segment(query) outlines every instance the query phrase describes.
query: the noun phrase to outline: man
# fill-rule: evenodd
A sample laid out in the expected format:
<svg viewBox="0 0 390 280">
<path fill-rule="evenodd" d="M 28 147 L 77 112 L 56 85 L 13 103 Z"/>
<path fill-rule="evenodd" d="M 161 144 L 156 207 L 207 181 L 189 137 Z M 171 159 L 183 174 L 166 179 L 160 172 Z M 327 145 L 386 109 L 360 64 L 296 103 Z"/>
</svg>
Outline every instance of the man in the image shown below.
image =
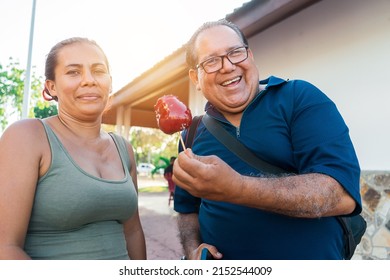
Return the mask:
<svg viewBox="0 0 390 280">
<path fill-rule="evenodd" d="M 174 209 L 179 212 L 178 225 L 185 254 L 187 259 L 199 259 L 202 249 L 206 247 L 215 259 L 342 259 L 343 243 L 343 230 L 334 216 L 359 214 L 361 210 L 361 199 L 359 189 L 360 168 L 347 128 L 334 103 L 314 86 L 304 81 L 288 81 L 274 77 L 259 82 L 259 73 L 247 40 L 237 26 L 224 20 L 204 24 L 195 33 L 187 44 L 187 62 L 189 66 L 189 77 L 208 101 L 206 113 L 220 122 L 225 129 L 262 159 L 288 171 L 282 176 L 265 176 L 241 160 L 223 145 L 200 123 L 197 129 L 192 148 L 180 153 L 174 165 L 174 180 L 176 184 Z"/>
</svg>

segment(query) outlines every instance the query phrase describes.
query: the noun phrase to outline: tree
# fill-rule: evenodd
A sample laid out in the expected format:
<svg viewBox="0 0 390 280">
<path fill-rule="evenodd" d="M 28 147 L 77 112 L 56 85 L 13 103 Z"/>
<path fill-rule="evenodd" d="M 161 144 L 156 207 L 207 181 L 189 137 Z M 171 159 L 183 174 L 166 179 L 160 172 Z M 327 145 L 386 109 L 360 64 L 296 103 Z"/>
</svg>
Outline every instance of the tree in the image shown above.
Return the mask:
<svg viewBox="0 0 390 280">
<path fill-rule="evenodd" d="M 4 67 L 0 64 L 0 130 L 3 130 L 9 123 L 12 118 L 17 119 L 21 117 L 24 93 L 24 83 L 26 75 L 26 70 L 21 68 L 19 62 L 15 61 L 11 58 L 10 59 L 9 64 Z M 33 67 L 31 78 L 31 92 L 29 117 L 46 117 L 57 112 L 56 106 L 42 100 L 41 93 L 43 85 L 43 77 L 37 77 L 35 73 L 35 67 Z"/>
<path fill-rule="evenodd" d="M 179 134 L 168 135 L 157 129 L 137 127 L 131 127 L 130 132 L 130 141 L 133 147 L 135 153 L 135 157 L 137 162 L 144 162 L 156 164 L 161 158 L 161 157 L 169 159 L 172 156 L 177 156 L 177 147 L 179 139 Z"/>
<path fill-rule="evenodd" d="M 45 118 L 49 116 L 57 115 L 58 111 L 57 106 L 55 105 L 48 105 L 41 101 L 39 101 L 35 107 L 33 109 L 34 114 L 35 118 L 39 118 L 41 119 Z"/>
</svg>

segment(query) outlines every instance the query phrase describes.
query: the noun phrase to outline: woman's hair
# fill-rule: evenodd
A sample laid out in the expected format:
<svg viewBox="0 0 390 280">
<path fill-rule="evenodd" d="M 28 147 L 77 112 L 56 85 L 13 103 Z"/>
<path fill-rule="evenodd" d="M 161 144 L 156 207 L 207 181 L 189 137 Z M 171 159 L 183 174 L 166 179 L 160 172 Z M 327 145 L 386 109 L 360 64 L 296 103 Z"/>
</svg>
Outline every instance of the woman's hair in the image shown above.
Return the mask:
<svg viewBox="0 0 390 280">
<path fill-rule="evenodd" d="M 225 19 L 220 19 L 222 20 L 207 22 L 201 25 L 195 32 L 187 43 L 186 46 L 186 60 L 187 64 L 190 68 L 195 69 L 197 62 L 198 59 L 197 54 L 195 48 L 196 41 L 199 35 L 204 31 L 213 27 L 218 26 L 226 26 L 230 28 L 234 31 L 235 31 L 242 41 L 244 45 L 248 46 L 248 40 L 238 26 L 233 23 L 228 21 Z"/>
<path fill-rule="evenodd" d="M 47 57 L 45 65 L 45 74 L 46 80 L 50 80 L 55 81 L 55 69 L 58 63 L 58 54 L 60 50 L 67 46 L 77 43 L 88 43 L 97 47 L 100 49 L 104 56 L 107 67 L 109 68 L 109 65 L 107 57 L 101 47 L 93 40 L 87 38 L 79 37 L 73 37 L 68 39 L 61 41 L 52 47 Z M 51 97 L 49 90 L 45 87 L 42 93 L 45 100 L 49 101 L 53 100 L 57 101 L 57 97 Z"/>
</svg>

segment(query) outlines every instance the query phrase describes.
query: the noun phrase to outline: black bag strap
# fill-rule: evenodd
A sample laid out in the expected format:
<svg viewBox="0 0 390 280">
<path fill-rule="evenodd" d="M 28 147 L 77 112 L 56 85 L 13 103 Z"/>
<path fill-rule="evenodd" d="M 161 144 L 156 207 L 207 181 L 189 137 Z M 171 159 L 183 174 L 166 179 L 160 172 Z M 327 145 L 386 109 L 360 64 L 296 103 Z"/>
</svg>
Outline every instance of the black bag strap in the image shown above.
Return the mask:
<svg viewBox="0 0 390 280">
<path fill-rule="evenodd" d="M 200 115 L 198 116 L 194 116 L 192 120 L 191 124 L 187 132 L 185 139 L 185 144 L 186 148 L 191 148 L 194 139 L 195 133 L 196 135 L 197 128 L 203 116 L 204 115 Z M 183 147 L 182 147 L 183 149 L 185 148 Z"/>
<path fill-rule="evenodd" d="M 239 158 L 253 167 L 255 167 L 258 171 L 265 172 L 271 174 L 277 174 L 288 173 L 285 170 L 277 166 L 271 164 L 265 161 L 258 157 L 250 150 L 222 127 L 218 121 L 211 117 L 207 114 L 205 114 L 202 119 L 204 124 L 211 134 L 216 138 L 223 144 L 231 151 L 235 153 Z"/>
</svg>

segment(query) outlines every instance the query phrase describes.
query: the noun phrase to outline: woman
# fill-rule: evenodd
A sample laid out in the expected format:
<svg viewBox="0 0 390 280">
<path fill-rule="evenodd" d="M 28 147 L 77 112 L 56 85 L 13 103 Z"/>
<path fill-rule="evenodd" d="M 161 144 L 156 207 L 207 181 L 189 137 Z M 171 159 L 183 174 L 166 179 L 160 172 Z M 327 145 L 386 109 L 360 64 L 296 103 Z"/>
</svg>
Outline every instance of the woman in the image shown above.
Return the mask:
<svg viewBox="0 0 390 280">
<path fill-rule="evenodd" d="M 121 137 L 104 132 L 101 128 L 102 115 L 107 105 L 112 84 L 107 58 L 101 48 L 93 41 L 83 38 L 73 38 L 60 42 L 52 48 L 46 60 L 44 98 L 58 100 L 58 115 L 41 120 L 35 119 L 28 119 L 15 122 L 4 133 L 0 141 L 0 259 L 146 259 L 145 239 L 138 212 L 136 166 L 131 145 Z"/>
</svg>

